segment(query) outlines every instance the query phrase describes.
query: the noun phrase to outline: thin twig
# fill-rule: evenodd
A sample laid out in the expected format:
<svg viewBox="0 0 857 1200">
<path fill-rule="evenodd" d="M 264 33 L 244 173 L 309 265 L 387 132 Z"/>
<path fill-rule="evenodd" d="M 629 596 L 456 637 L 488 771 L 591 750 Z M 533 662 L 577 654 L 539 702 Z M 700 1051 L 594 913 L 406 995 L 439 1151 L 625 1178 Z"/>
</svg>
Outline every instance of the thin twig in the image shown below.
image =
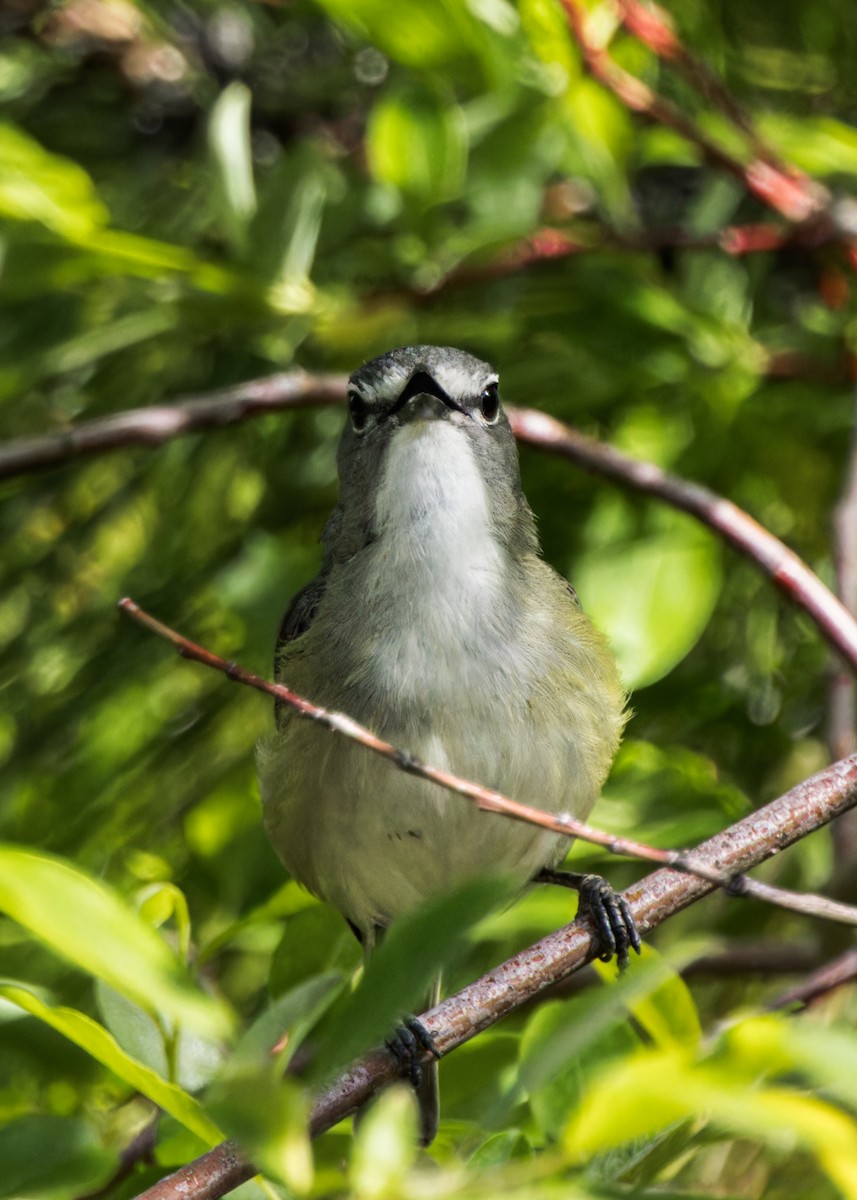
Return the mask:
<svg viewBox="0 0 857 1200">
<path fill-rule="evenodd" d="M 852 668 L 857 669 L 857 621 L 801 559 L 736 505 L 703 487 L 672 476 L 655 465 L 641 462 L 590 438 L 537 410 L 518 409 L 509 412 L 509 418 L 518 440 L 566 458 L 585 469 L 657 497 L 690 514 L 709 527 L 749 558 L 796 604 L 808 613 L 830 643 Z"/>
<path fill-rule="evenodd" d="M 522 951 L 419 1018 L 443 1056 L 586 964 L 592 957 L 596 944 L 587 921 L 576 921 Z M 692 857 L 717 871 L 740 875 L 857 804 L 857 755 L 831 766 L 695 849 Z M 400 1074 L 401 1065 L 388 1049 L 377 1049 L 352 1066 L 315 1100 L 310 1123 L 311 1134 L 318 1135 L 353 1113 Z M 217 1200 L 255 1173 L 232 1143 L 224 1143 L 143 1193 L 138 1200 Z M 711 882 L 665 868 L 655 872 L 623 893 L 640 931 L 649 932 L 673 914 L 713 891 Z M 205 1190 L 195 1190 L 194 1180 L 203 1180 Z"/>
<path fill-rule="evenodd" d="M 585 64 L 590 73 L 616 95 L 627 108 L 675 131 L 698 148 L 707 162 L 741 180 L 747 189 L 788 220 L 797 223 L 813 218 L 831 218 L 829 213 L 830 197 L 822 186 L 806 178 L 795 178 L 764 159 L 757 157 L 746 165 L 711 139 L 686 113 L 620 67 L 610 58 L 605 49 L 592 40 L 587 30 L 587 15 L 579 0 L 561 0 Z"/>
<path fill-rule="evenodd" d="M 797 1006 L 806 1007 L 815 1000 L 843 985 L 857 980 L 857 950 L 850 949 L 832 961 L 817 969 L 801 983 L 783 993 L 766 1006 L 770 1011 Z"/>
<path fill-rule="evenodd" d="M 731 895 L 753 897 L 804 914 L 857 925 L 857 909 L 819 896 L 782 889 L 730 873 L 681 851 L 665 850 L 593 828 L 566 813 L 554 814 L 520 803 L 494 790 L 464 779 L 449 771 L 426 764 L 414 755 L 387 742 L 345 714 L 328 710 L 299 695 L 284 685 L 270 682 L 196 644 L 143 610 L 131 598 L 123 598 L 118 605 L 119 609 L 146 628 L 171 643 L 180 655 L 226 674 L 228 678 L 268 694 L 297 713 L 389 760 L 400 770 L 435 783 L 448 791 L 473 801 L 480 810 L 494 813 L 562 835 L 598 845 L 613 853 L 642 859 L 695 875 L 713 885 L 725 888 Z"/>
<path fill-rule="evenodd" d="M 274 375 L 163 405 L 130 410 L 87 422 L 67 430 L 38 437 L 18 439 L 0 445 L 0 479 L 61 465 L 79 457 L 136 445 L 157 446 L 177 436 L 205 428 L 225 426 L 242 420 L 246 417 L 283 409 L 330 405 L 342 401 L 348 377 L 337 375 L 311 375 L 302 370 Z"/>
</svg>

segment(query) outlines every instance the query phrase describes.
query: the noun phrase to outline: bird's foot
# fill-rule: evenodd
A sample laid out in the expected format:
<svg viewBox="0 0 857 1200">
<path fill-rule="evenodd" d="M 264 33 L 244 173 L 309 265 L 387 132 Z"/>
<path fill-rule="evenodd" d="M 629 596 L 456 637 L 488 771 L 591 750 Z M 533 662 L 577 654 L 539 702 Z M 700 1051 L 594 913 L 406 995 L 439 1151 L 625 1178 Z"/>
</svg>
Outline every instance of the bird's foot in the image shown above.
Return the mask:
<svg viewBox="0 0 857 1200">
<path fill-rule="evenodd" d="M 615 957 L 620 971 L 628 966 L 630 948 L 639 954 L 641 949 L 641 940 L 632 914 L 623 896 L 615 891 L 603 877 L 593 874 L 580 874 L 544 868 L 535 878 L 535 882 L 545 882 L 573 888 L 578 891 L 580 899 L 580 909 L 592 918 L 597 932 L 598 958 L 606 963 Z"/>
<path fill-rule="evenodd" d="M 415 1091 L 419 1091 L 423 1079 L 422 1052 L 426 1049 L 436 1060 L 441 1057 L 432 1034 L 414 1017 L 409 1017 L 401 1025 L 396 1027 L 392 1036 L 384 1043 L 400 1064 L 401 1072 L 410 1082 Z"/>
</svg>

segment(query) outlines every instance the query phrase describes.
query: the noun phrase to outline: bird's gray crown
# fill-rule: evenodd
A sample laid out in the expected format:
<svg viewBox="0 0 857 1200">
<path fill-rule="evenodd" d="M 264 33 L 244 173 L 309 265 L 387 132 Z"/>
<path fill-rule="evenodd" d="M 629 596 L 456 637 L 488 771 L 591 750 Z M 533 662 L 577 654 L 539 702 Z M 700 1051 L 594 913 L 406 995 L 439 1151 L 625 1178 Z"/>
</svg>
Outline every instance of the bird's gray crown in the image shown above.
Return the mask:
<svg viewBox="0 0 857 1200">
<path fill-rule="evenodd" d="M 353 373 L 349 382 L 350 391 L 356 393 L 362 402 L 381 411 L 388 410 L 400 404 L 412 380 L 415 389 L 432 390 L 431 383 L 457 406 L 469 407 L 485 388 L 498 382 L 496 371 L 488 364 L 457 348 L 425 345 L 404 347 L 392 350 L 366 363 Z"/>
</svg>

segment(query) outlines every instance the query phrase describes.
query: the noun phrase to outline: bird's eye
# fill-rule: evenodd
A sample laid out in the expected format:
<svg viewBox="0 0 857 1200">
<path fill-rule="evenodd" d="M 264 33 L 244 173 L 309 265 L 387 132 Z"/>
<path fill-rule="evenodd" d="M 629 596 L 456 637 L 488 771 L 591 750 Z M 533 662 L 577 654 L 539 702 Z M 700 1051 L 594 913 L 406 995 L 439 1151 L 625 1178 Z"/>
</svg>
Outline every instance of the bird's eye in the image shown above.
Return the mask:
<svg viewBox="0 0 857 1200">
<path fill-rule="evenodd" d="M 362 432 L 366 428 L 369 418 L 369 410 L 367 405 L 358 392 L 352 390 L 348 394 L 348 405 L 352 426 L 356 433 Z"/>
<path fill-rule="evenodd" d="M 500 402 L 498 388 L 498 384 L 495 382 L 488 385 L 482 392 L 480 396 L 480 408 L 481 414 L 486 423 L 491 424 L 496 423 L 499 417 L 500 411 Z"/>
</svg>

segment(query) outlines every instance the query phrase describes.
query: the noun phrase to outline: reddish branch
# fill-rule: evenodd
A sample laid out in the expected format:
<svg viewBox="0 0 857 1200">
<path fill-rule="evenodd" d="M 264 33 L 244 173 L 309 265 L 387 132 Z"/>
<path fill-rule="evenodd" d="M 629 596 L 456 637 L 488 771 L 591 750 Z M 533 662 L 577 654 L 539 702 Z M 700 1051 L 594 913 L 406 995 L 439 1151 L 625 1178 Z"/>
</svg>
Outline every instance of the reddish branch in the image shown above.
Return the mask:
<svg viewBox="0 0 857 1200">
<path fill-rule="evenodd" d="M 275 684 L 219 656 L 190 640 L 144 611 L 131 598 L 123 598 L 118 605 L 119 609 L 146 628 L 171 643 L 180 655 L 223 673 L 230 679 L 267 694 L 297 713 L 389 760 L 401 771 L 421 777 L 471 801 L 480 809 L 602 847 L 613 853 L 642 859 L 695 875 L 711 885 L 725 888 L 730 894 L 757 898 L 797 912 L 857 925 L 857 909 L 819 896 L 789 891 L 736 875 L 681 851 L 665 850 L 593 828 L 565 813 L 553 814 L 516 801 L 495 790 L 464 779 L 447 770 L 426 764 L 414 755 L 384 740 L 345 714 L 328 710 L 299 695 L 283 684 Z"/>
<path fill-rule="evenodd" d="M 78 457 L 137 445 L 158 446 L 174 437 L 201 429 L 223 426 L 241 421 L 246 417 L 283 409 L 330 405 L 342 401 L 347 377 L 339 375 L 311 375 L 302 370 L 274 375 L 172 403 L 133 410 L 90 421 L 70 429 L 37 437 L 14 440 L 0 445 L 0 479 L 64 464 Z"/>
<path fill-rule="evenodd" d="M 677 34 L 670 14 L 654 2 L 642 3 L 638 0 L 617 0 L 623 23 L 629 31 L 660 58 L 674 66 L 703 97 L 718 108 L 745 136 L 755 156 L 769 163 L 782 173 L 799 179 L 795 170 L 783 163 L 776 151 L 761 138 L 750 116 L 735 99 L 719 77 L 704 60 L 697 57 L 686 47 Z"/>
<path fill-rule="evenodd" d="M 518 409 L 508 413 L 513 430 L 520 441 L 565 458 L 588 470 L 657 497 L 690 514 L 712 529 L 749 558 L 795 603 L 809 614 L 831 644 L 853 668 L 857 668 L 857 622 L 838 599 L 792 551 L 734 504 L 703 487 L 672 476 L 655 465 L 638 461 L 575 430 L 536 410 Z"/>
<path fill-rule="evenodd" d="M 518 954 L 420 1017 L 443 1056 L 590 961 L 594 948 L 589 924 L 576 921 Z M 739 876 L 857 804 L 857 755 L 831 766 L 695 849 L 692 857 L 717 871 Z M 233 1143 L 224 1143 L 145 1192 L 139 1200 L 216 1200 L 253 1175 L 253 1166 L 242 1161 Z M 316 1100 L 311 1116 L 311 1133 L 319 1134 L 356 1111 L 382 1087 L 396 1079 L 401 1067 L 389 1051 L 378 1049 L 356 1063 Z M 709 894 L 714 886 L 706 880 L 665 869 L 656 871 L 623 893 L 641 932 L 649 932 L 668 917 Z"/>
<path fill-rule="evenodd" d="M 698 148 L 708 163 L 735 176 L 756 196 L 791 222 L 800 222 L 824 216 L 828 210 L 830 198 L 824 188 L 804 176 L 783 169 L 771 161 L 758 157 L 745 164 L 711 139 L 686 113 L 620 67 L 611 59 L 604 48 L 593 41 L 588 32 L 586 13 L 579 0 L 561 0 L 585 64 L 590 73 L 616 95 L 625 106 L 655 122 L 672 129 Z"/>
</svg>

